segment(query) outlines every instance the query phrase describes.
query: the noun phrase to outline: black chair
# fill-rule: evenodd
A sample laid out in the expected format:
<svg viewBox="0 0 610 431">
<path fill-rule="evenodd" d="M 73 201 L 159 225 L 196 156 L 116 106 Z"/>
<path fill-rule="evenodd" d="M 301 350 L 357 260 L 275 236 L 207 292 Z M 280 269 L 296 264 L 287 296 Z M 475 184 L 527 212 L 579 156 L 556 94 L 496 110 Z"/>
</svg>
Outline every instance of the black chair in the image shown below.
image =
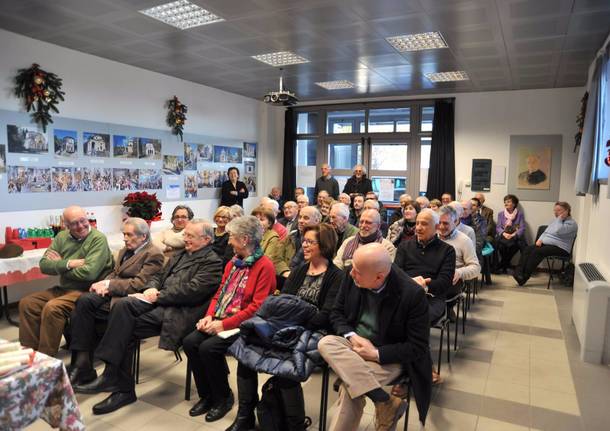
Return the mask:
<svg viewBox="0 0 610 431">
<path fill-rule="evenodd" d="M 446 305 L 447 309 L 446 312 L 449 316 L 451 308 L 455 305 L 457 307 L 456 310 L 455 332 L 454 335 L 454 350 L 457 350 L 458 330 L 459 326 L 460 308 L 462 312 L 462 334 L 465 334 L 465 326 L 467 317 L 466 294 L 463 290 L 453 297 L 446 300 Z M 465 287 L 467 283 L 472 282 L 472 280 L 469 280 L 464 283 Z M 449 337 L 449 333 L 447 336 Z"/>
<path fill-rule="evenodd" d="M 547 285 L 547 289 L 550 289 L 551 281 L 552 283 L 554 273 L 559 276 L 559 275 L 564 273 L 567 265 L 572 261 L 573 254 L 573 250 L 576 240 L 576 236 L 572 244 L 571 249 L 568 256 L 561 256 L 557 255 L 551 256 L 547 256 L 545 259 L 549 275 Z M 542 234 L 546 229 L 548 225 L 540 225 L 537 231 L 536 242 Z M 561 269 L 555 272 L 554 267 L 555 262 L 561 262 Z"/>
<path fill-rule="evenodd" d="M 448 365 L 450 362 L 450 342 L 449 327 L 450 321 L 448 315 L 447 309 L 446 307 L 444 314 L 439 318 L 431 324 L 431 329 L 436 329 L 440 330 L 440 337 L 438 358 L 437 369 L 437 374 L 440 374 L 442 354 L 444 337 L 445 332 L 447 332 L 447 359 Z"/>
</svg>

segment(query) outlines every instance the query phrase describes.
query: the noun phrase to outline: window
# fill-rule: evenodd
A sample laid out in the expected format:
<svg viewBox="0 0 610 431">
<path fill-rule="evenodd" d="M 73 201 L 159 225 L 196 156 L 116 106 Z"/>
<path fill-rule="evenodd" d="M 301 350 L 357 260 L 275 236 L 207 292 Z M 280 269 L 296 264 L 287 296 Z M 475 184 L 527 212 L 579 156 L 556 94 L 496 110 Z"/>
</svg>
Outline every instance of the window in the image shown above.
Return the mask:
<svg viewBox="0 0 610 431">
<path fill-rule="evenodd" d="M 303 187 L 311 202 L 313 202 L 314 187 L 316 178 L 317 147 L 318 139 L 297 139 L 296 156 L 296 183 L 297 187 Z"/>
<path fill-rule="evenodd" d="M 365 110 L 357 110 L 355 111 L 336 111 L 327 113 L 327 123 L 326 134 L 347 134 L 360 133 L 364 132 L 365 122 L 364 124 Z"/>
<path fill-rule="evenodd" d="M 373 144 L 371 147 L 371 160 L 370 169 L 375 170 L 407 170 L 407 150 L 408 146 L 405 144 Z"/>
<path fill-rule="evenodd" d="M 328 163 L 335 169 L 342 169 L 351 170 L 354 165 L 362 163 L 362 145 L 359 143 L 332 143 L 328 145 Z"/>
<path fill-rule="evenodd" d="M 406 177 L 380 177 L 376 176 L 371 178 L 373 191 L 378 195 L 379 200 L 384 201 L 399 201 L 400 196 L 406 192 Z"/>
<path fill-rule="evenodd" d="M 368 130 L 369 133 L 378 133 L 383 132 L 387 133 L 400 132 L 410 132 L 410 108 L 389 108 L 387 109 L 372 109 L 369 111 Z"/>
<path fill-rule="evenodd" d="M 434 107 L 423 107 L 422 109 L 421 122 L 421 131 L 424 132 L 428 132 L 432 131 L 433 126 L 434 112 Z"/>
<path fill-rule="evenodd" d="M 421 138 L 420 153 L 420 178 L 419 195 L 424 195 L 427 190 L 427 184 L 429 168 L 430 161 L 431 145 L 431 138 Z"/>
<path fill-rule="evenodd" d="M 318 112 L 302 112 L 298 113 L 297 122 L 297 134 L 319 134 L 318 125 L 319 116 Z"/>
</svg>

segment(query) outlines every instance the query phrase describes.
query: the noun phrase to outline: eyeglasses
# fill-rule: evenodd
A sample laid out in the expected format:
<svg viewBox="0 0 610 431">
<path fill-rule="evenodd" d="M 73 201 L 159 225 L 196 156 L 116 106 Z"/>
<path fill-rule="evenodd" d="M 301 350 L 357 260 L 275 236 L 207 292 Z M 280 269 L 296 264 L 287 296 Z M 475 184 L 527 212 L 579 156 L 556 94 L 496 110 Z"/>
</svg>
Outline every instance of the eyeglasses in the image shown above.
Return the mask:
<svg viewBox="0 0 610 431">
<path fill-rule="evenodd" d="M 187 233 L 184 233 L 183 236 L 184 238 L 189 239 L 201 238 L 205 236 L 203 235 L 195 235 Z"/>
<path fill-rule="evenodd" d="M 176 217 L 175 215 L 173 219 L 188 219 L 189 217 L 185 215 L 177 215 Z"/>
<path fill-rule="evenodd" d="M 319 241 L 307 239 L 303 239 L 302 241 L 302 245 L 318 245 L 319 243 Z"/>
<path fill-rule="evenodd" d="M 231 217 L 225 216 L 218 216 L 215 218 L 219 219 L 223 219 L 227 220 Z"/>
<path fill-rule="evenodd" d="M 82 219 L 75 220 L 67 223 L 68 226 L 71 227 L 76 227 L 79 225 L 87 225 L 88 223 L 88 219 L 86 218 L 80 218 Z"/>
</svg>

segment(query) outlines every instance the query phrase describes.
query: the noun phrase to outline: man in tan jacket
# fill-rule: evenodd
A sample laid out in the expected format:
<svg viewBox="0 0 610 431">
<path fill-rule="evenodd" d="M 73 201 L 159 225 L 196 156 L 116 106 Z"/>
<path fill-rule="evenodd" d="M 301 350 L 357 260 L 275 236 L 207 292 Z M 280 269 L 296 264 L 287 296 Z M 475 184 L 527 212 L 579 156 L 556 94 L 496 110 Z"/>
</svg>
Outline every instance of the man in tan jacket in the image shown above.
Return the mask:
<svg viewBox="0 0 610 431">
<path fill-rule="evenodd" d="M 152 275 L 160 271 L 163 267 L 164 259 L 162 252 L 150 242 L 150 232 L 146 221 L 140 218 L 128 218 L 124 223 L 122 229 L 124 237 L 125 247 L 120 250 L 114 269 L 105 279 L 91 285 L 89 292 L 82 295 L 76 303 L 76 307 L 71 316 L 71 340 L 70 347 L 75 353 L 75 362 L 70 373 L 70 379 L 73 385 L 85 383 L 94 380 L 97 376 L 90 359 L 90 353 L 95 347 L 97 337 L 96 330 L 96 322 L 107 320 L 110 308 L 118 297 L 122 297 L 141 291 Z"/>
</svg>

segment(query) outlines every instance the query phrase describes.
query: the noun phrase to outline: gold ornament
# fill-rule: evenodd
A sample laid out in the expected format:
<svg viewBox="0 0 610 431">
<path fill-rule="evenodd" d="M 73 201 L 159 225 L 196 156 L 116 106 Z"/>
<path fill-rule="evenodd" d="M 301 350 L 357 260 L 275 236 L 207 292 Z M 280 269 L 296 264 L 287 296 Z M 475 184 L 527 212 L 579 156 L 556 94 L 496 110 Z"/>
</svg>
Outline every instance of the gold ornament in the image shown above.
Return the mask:
<svg viewBox="0 0 610 431">
<path fill-rule="evenodd" d="M 47 97 L 50 95 L 50 91 L 48 90 L 44 90 L 43 93 L 44 96 Z"/>
<path fill-rule="evenodd" d="M 38 85 L 42 84 L 44 81 L 40 76 L 36 76 L 34 80 L 34 83 Z"/>
</svg>

